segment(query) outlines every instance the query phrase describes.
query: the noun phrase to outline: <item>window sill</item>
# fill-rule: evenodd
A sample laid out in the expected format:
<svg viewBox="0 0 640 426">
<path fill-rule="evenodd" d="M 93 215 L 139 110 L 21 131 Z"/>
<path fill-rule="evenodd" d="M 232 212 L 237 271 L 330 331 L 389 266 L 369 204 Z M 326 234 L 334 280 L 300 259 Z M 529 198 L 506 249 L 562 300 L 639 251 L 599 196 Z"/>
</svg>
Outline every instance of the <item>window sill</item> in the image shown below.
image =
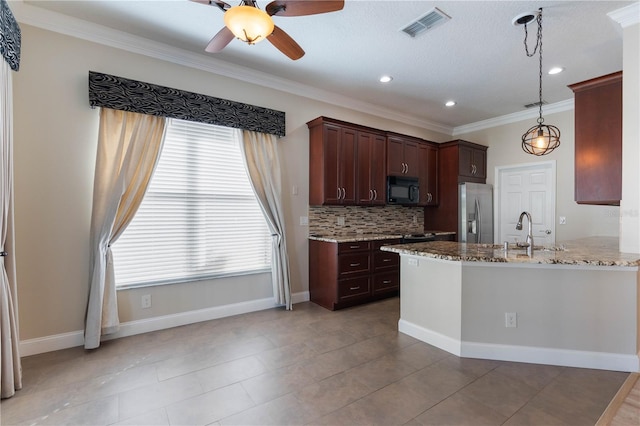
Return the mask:
<svg viewBox="0 0 640 426">
<path fill-rule="evenodd" d="M 174 279 L 161 281 L 140 283 L 121 285 L 116 285 L 116 291 L 140 288 L 153 287 L 167 285 L 183 284 L 200 281 L 216 280 L 219 279 L 250 275 L 256 275 L 260 274 L 271 273 L 271 268 L 240 272 L 236 272 L 225 274 L 220 274 Z"/>
</svg>

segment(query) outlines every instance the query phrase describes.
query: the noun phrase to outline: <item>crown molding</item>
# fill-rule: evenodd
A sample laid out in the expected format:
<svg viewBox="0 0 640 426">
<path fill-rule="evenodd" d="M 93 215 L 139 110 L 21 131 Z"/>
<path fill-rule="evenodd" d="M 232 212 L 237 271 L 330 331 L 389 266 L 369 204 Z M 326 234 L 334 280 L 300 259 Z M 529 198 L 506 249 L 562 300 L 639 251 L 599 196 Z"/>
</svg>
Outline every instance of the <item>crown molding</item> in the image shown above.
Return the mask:
<svg viewBox="0 0 640 426">
<path fill-rule="evenodd" d="M 621 25 L 622 29 L 640 23 L 640 2 L 635 2 L 635 3 L 617 10 L 608 13 L 607 15 L 614 21 Z"/>
<path fill-rule="evenodd" d="M 373 104 L 356 100 L 331 92 L 281 78 L 245 67 L 227 63 L 205 55 L 191 52 L 79 19 L 20 2 L 12 2 L 12 10 L 17 20 L 21 23 L 111 47 L 222 76 L 327 103 L 347 108 L 445 134 L 451 135 L 453 130 L 451 126 L 425 120 L 419 117 L 404 114 Z"/>
<path fill-rule="evenodd" d="M 538 118 L 539 112 L 536 107 L 535 109 L 527 110 L 514 113 L 469 124 L 453 128 L 452 136 L 456 136 L 472 132 L 509 124 L 529 119 Z M 572 98 L 567 100 L 543 106 L 544 113 L 548 115 L 574 109 L 574 99 Z"/>
</svg>

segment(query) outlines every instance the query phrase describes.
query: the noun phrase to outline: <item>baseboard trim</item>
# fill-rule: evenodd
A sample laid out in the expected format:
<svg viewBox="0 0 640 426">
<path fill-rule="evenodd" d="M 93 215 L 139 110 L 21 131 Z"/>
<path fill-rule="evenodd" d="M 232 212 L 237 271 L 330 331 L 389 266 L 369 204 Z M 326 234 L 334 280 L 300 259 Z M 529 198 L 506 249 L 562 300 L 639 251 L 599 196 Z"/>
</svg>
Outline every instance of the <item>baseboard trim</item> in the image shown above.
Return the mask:
<svg viewBox="0 0 640 426">
<path fill-rule="evenodd" d="M 461 342 L 458 340 L 422 327 L 402 319 L 400 319 L 398 323 L 398 328 L 400 332 L 437 347 L 451 353 L 457 356 L 461 356 Z"/>
<path fill-rule="evenodd" d="M 527 363 L 618 371 L 635 372 L 640 371 L 640 358 L 636 355 L 574 350 L 485 343 L 460 341 L 401 319 L 399 323 L 399 331 L 458 356 L 468 358 L 475 358 Z"/>
<path fill-rule="evenodd" d="M 268 309 L 280 306 L 273 303 L 273 298 L 265 298 L 232 304 L 162 316 L 122 323 L 118 332 L 102 337 L 103 341 L 149 332 L 220 318 Z M 84 345 L 84 330 L 79 330 L 71 332 L 20 341 L 20 349 L 22 357 Z M 292 304 L 309 301 L 309 291 L 292 294 Z"/>
</svg>

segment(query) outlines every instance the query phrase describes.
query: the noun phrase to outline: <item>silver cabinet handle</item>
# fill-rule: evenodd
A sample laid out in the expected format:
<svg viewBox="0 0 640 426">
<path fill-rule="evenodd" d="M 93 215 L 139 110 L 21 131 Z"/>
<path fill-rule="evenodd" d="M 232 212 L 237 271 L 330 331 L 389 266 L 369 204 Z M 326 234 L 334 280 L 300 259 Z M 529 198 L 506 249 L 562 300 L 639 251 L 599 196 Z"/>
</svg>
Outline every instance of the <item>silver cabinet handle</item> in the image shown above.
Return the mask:
<svg viewBox="0 0 640 426">
<path fill-rule="evenodd" d="M 340 200 L 341 198 L 341 189 L 339 186 L 337 189 L 337 199 Z"/>
<path fill-rule="evenodd" d="M 358 286 L 356 287 L 350 287 L 350 290 L 357 290 L 361 287 Z"/>
<path fill-rule="evenodd" d="M 351 248 L 349 249 L 357 249 L 361 247 L 358 245 L 353 245 L 349 247 Z"/>
<path fill-rule="evenodd" d="M 382 260 L 384 261 L 382 262 L 388 262 L 392 260 L 393 259 L 386 258 Z"/>
<path fill-rule="evenodd" d="M 360 266 L 360 263 L 352 263 L 351 262 L 350 267 L 355 267 Z"/>
<path fill-rule="evenodd" d="M 369 201 L 373 200 L 373 190 L 370 189 L 369 192 Z"/>
<path fill-rule="evenodd" d="M 372 199 L 377 200 L 377 191 L 376 189 L 372 190 L 374 191 L 374 198 Z"/>
<path fill-rule="evenodd" d="M 404 163 L 406 164 L 406 172 L 404 173 L 408 173 L 409 171 L 409 167 L 408 163 Z"/>
<path fill-rule="evenodd" d="M 385 280 L 381 283 L 386 284 L 390 284 L 391 282 L 391 280 Z"/>
</svg>

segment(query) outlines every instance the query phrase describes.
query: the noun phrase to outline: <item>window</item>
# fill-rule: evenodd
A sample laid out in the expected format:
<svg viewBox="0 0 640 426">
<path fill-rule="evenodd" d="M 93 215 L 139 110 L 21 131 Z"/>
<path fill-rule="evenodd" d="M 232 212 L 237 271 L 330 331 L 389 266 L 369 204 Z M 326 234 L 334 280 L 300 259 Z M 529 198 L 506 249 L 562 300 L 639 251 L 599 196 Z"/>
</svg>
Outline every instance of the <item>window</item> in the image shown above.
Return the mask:
<svg viewBox="0 0 640 426">
<path fill-rule="evenodd" d="M 169 119 L 167 125 L 166 137 L 159 161 L 144 198 L 135 217 L 113 246 L 116 286 L 123 287 L 182 282 L 221 276 L 270 271 L 271 247 L 270 232 L 249 182 L 242 159 L 236 129 L 174 119 Z"/>
</svg>

